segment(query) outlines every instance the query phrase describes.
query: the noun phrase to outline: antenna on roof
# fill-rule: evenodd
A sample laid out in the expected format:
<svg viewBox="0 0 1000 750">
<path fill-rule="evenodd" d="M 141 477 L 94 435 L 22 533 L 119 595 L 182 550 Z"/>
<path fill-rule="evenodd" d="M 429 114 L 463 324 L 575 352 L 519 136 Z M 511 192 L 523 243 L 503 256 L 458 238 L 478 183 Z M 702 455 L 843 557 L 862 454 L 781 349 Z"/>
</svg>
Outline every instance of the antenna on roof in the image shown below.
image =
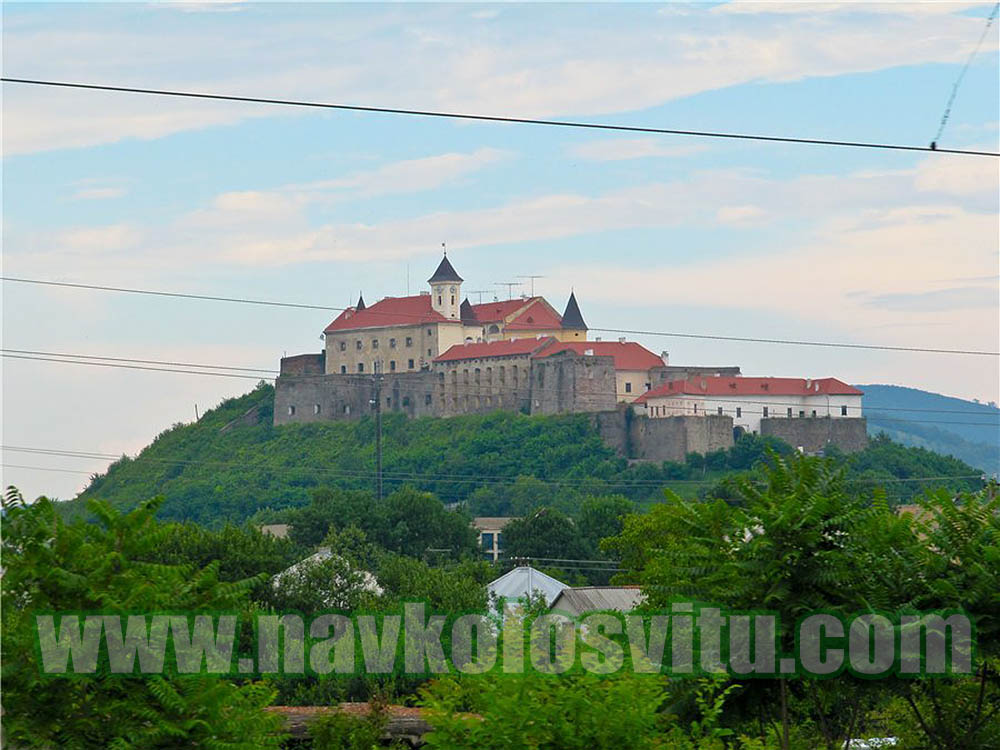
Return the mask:
<svg viewBox="0 0 1000 750">
<path fill-rule="evenodd" d="M 530 286 L 531 292 L 530 296 L 534 298 L 534 279 L 545 278 L 545 275 L 517 275 L 517 278 L 525 278 L 530 279 Z"/>
<path fill-rule="evenodd" d="M 521 286 L 523 282 L 492 282 L 496 285 L 501 286 L 506 286 L 508 289 L 508 300 L 512 299 L 512 289 L 517 286 Z"/>
<path fill-rule="evenodd" d="M 491 293 L 491 290 L 471 290 L 465 293 L 469 295 L 475 294 L 478 295 L 478 304 L 482 304 L 482 295 Z"/>
</svg>

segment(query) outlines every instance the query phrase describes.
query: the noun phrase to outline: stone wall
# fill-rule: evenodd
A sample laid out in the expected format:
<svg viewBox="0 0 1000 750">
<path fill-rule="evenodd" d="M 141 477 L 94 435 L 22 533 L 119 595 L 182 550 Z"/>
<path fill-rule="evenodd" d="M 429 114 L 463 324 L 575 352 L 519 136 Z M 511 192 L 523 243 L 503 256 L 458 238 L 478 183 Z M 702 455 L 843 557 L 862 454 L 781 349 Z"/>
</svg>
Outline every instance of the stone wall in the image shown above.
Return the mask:
<svg viewBox="0 0 1000 750">
<path fill-rule="evenodd" d="M 529 354 L 441 362 L 435 363 L 432 368 L 438 377 L 439 416 L 450 416 L 472 413 L 487 413 L 498 410 L 527 412 L 530 405 L 531 373 L 531 362 Z"/>
<path fill-rule="evenodd" d="M 571 352 L 563 352 L 547 357 L 533 360 L 531 366 L 530 414 L 547 414 L 608 411 L 616 409 L 616 381 L 613 357 L 582 355 Z"/>
<path fill-rule="evenodd" d="M 340 375 L 332 376 L 316 375 L 294 376 L 282 375 L 275 382 L 274 424 L 353 419 L 372 413 L 375 385 L 371 375 Z M 437 376 L 433 373 L 425 371 L 418 373 L 384 374 L 381 387 L 382 411 L 387 412 L 400 411 L 411 417 L 437 416 L 438 401 Z"/>
<path fill-rule="evenodd" d="M 281 358 L 280 363 L 280 374 L 293 376 L 310 375 L 321 375 L 325 373 L 325 352 L 314 354 L 303 354 Z"/>
<path fill-rule="evenodd" d="M 623 457 L 642 460 L 683 462 L 689 452 L 705 453 L 733 446 L 733 417 L 712 415 L 703 417 L 685 416 L 652 419 L 636 415 L 627 406 L 614 411 L 594 413 L 594 424 L 605 443 Z"/>
<path fill-rule="evenodd" d="M 808 453 L 820 452 L 829 443 L 833 443 L 841 450 L 848 453 L 862 451 L 867 445 L 867 426 L 865 418 L 852 418 L 807 417 L 803 418 L 770 418 L 761 420 L 760 434 L 779 438 L 790 444 L 794 448 L 799 448 Z"/>
</svg>

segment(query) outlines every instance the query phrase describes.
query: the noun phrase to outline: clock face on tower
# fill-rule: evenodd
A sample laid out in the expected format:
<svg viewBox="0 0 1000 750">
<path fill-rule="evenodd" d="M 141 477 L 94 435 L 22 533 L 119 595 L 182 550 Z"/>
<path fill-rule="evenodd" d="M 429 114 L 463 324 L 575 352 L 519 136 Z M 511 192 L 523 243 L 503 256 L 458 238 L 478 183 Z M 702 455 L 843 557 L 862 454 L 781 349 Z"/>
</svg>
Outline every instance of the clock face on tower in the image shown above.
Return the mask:
<svg viewBox="0 0 1000 750">
<path fill-rule="evenodd" d="M 451 288 L 450 286 L 450 294 L 455 294 L 456 292 L 456 287 L 452 286 Z"/>
</svg>

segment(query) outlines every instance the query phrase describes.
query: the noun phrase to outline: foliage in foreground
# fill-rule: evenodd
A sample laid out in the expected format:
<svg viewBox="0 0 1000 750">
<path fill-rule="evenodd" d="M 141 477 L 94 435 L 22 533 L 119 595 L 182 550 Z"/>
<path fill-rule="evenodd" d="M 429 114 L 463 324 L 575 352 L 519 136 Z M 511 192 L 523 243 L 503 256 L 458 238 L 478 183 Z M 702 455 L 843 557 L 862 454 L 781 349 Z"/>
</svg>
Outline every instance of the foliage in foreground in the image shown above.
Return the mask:
<svg viewBox="0 0 1000 750">
<path fill-rule="evenodd" d="M 4 721 L 5 739 L 14 746 L 37 748 L 175 748 L 182 746 L 232 750 L 279 747 L 279 719 L 261 711 L 273 698 L 272 690 L 257 682 L 237 686 L 219 677 L 179 675 L 168 666 L 163 675 L 153 677 L 112 675 L 63 677 L 43 676 L 34 644 L 35 613 L 71 611 L 117 613 L 239 610 L 246 605 L 253 579 L 227 583 L 219 580 L 217 561 L 205 567 L 144 562 L 150 552 L 163 542 L 168 531 L 154 519 L 159 500 L 149 501 L 125 516 L 98 502 L 90 505 L 98 523 L 65 523 L 45 498 L 29 506 L 13 491 L 4 499 L 3 548 L 4 570 L 2 594 Z"/>
</svg>

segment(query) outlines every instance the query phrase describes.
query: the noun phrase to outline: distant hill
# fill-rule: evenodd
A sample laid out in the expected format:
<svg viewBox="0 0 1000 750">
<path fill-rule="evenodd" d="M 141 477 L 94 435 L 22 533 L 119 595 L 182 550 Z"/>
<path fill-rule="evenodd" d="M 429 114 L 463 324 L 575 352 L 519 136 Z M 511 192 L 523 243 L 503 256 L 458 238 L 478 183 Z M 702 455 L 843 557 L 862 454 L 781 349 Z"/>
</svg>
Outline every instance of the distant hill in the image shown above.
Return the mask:
<svg viewBox="0 0 1000 750">
<path fill-rule="evenodd" d="M 721 477 L 750 468 L 770 446 L 786 452 L 792 449 L 781 442 L 745 435 L 734 448 L 703 457 L 693 455 L 684 463 L 630 462 L 617 456 L 603 442 L 587 415 L 532 416 L 501 413 L 409 420 L 399 414 L 384 414 L 384 481 L 386 494 L 407 484 L 432 493 L 446 503 L 466 502 L 473 515 L 518 515 L 525 510 L 547 504 L 572 513 L 586 496 L 620 494 L 643 506 L 662 500 L 665 486 L 688 498 L 700 497 L 714 488 Z M 80 512 L 87 498 L 101 498 L 125 508 L 160 493 L 166 497 L 159 513 L 163 518 L 194 521 L 211 526 L 273 517 L 276 511 L 307 504 L 313 490 L 322 487 L 369 490 L 373 489 L 374 420 L 272 426 L 273 387 L 262 384 L 252 392 L 224 401 L 194 423 L 176 425 L 162 433 L 135 458 L 123 458 L 95 477 L 78 499 L 60 505 L 68 515 Z M 977 472 L 963 461 L 881 439 L 848 460 L 848 476 L 865 488 L 884 485 L 891 501 L 904 502 L 930 484 L 913 480 L 918 477 L 966 477 Z M 958 479 L 932 483 L 954 489 L 975 489 L 982 485 L 977 480 Z"/>
<path fill-rule="evenodd" d="M 863 403 L 870 436 L 883 432 L 896 441 L 906 445 L 923 447 L 944 455 L 951 455 L 989 473 L 1000 473 L 1000 409 L 993 406 L 902 386 L 874 384 L 856 386 L 865 392 Z"/>
</svg>

